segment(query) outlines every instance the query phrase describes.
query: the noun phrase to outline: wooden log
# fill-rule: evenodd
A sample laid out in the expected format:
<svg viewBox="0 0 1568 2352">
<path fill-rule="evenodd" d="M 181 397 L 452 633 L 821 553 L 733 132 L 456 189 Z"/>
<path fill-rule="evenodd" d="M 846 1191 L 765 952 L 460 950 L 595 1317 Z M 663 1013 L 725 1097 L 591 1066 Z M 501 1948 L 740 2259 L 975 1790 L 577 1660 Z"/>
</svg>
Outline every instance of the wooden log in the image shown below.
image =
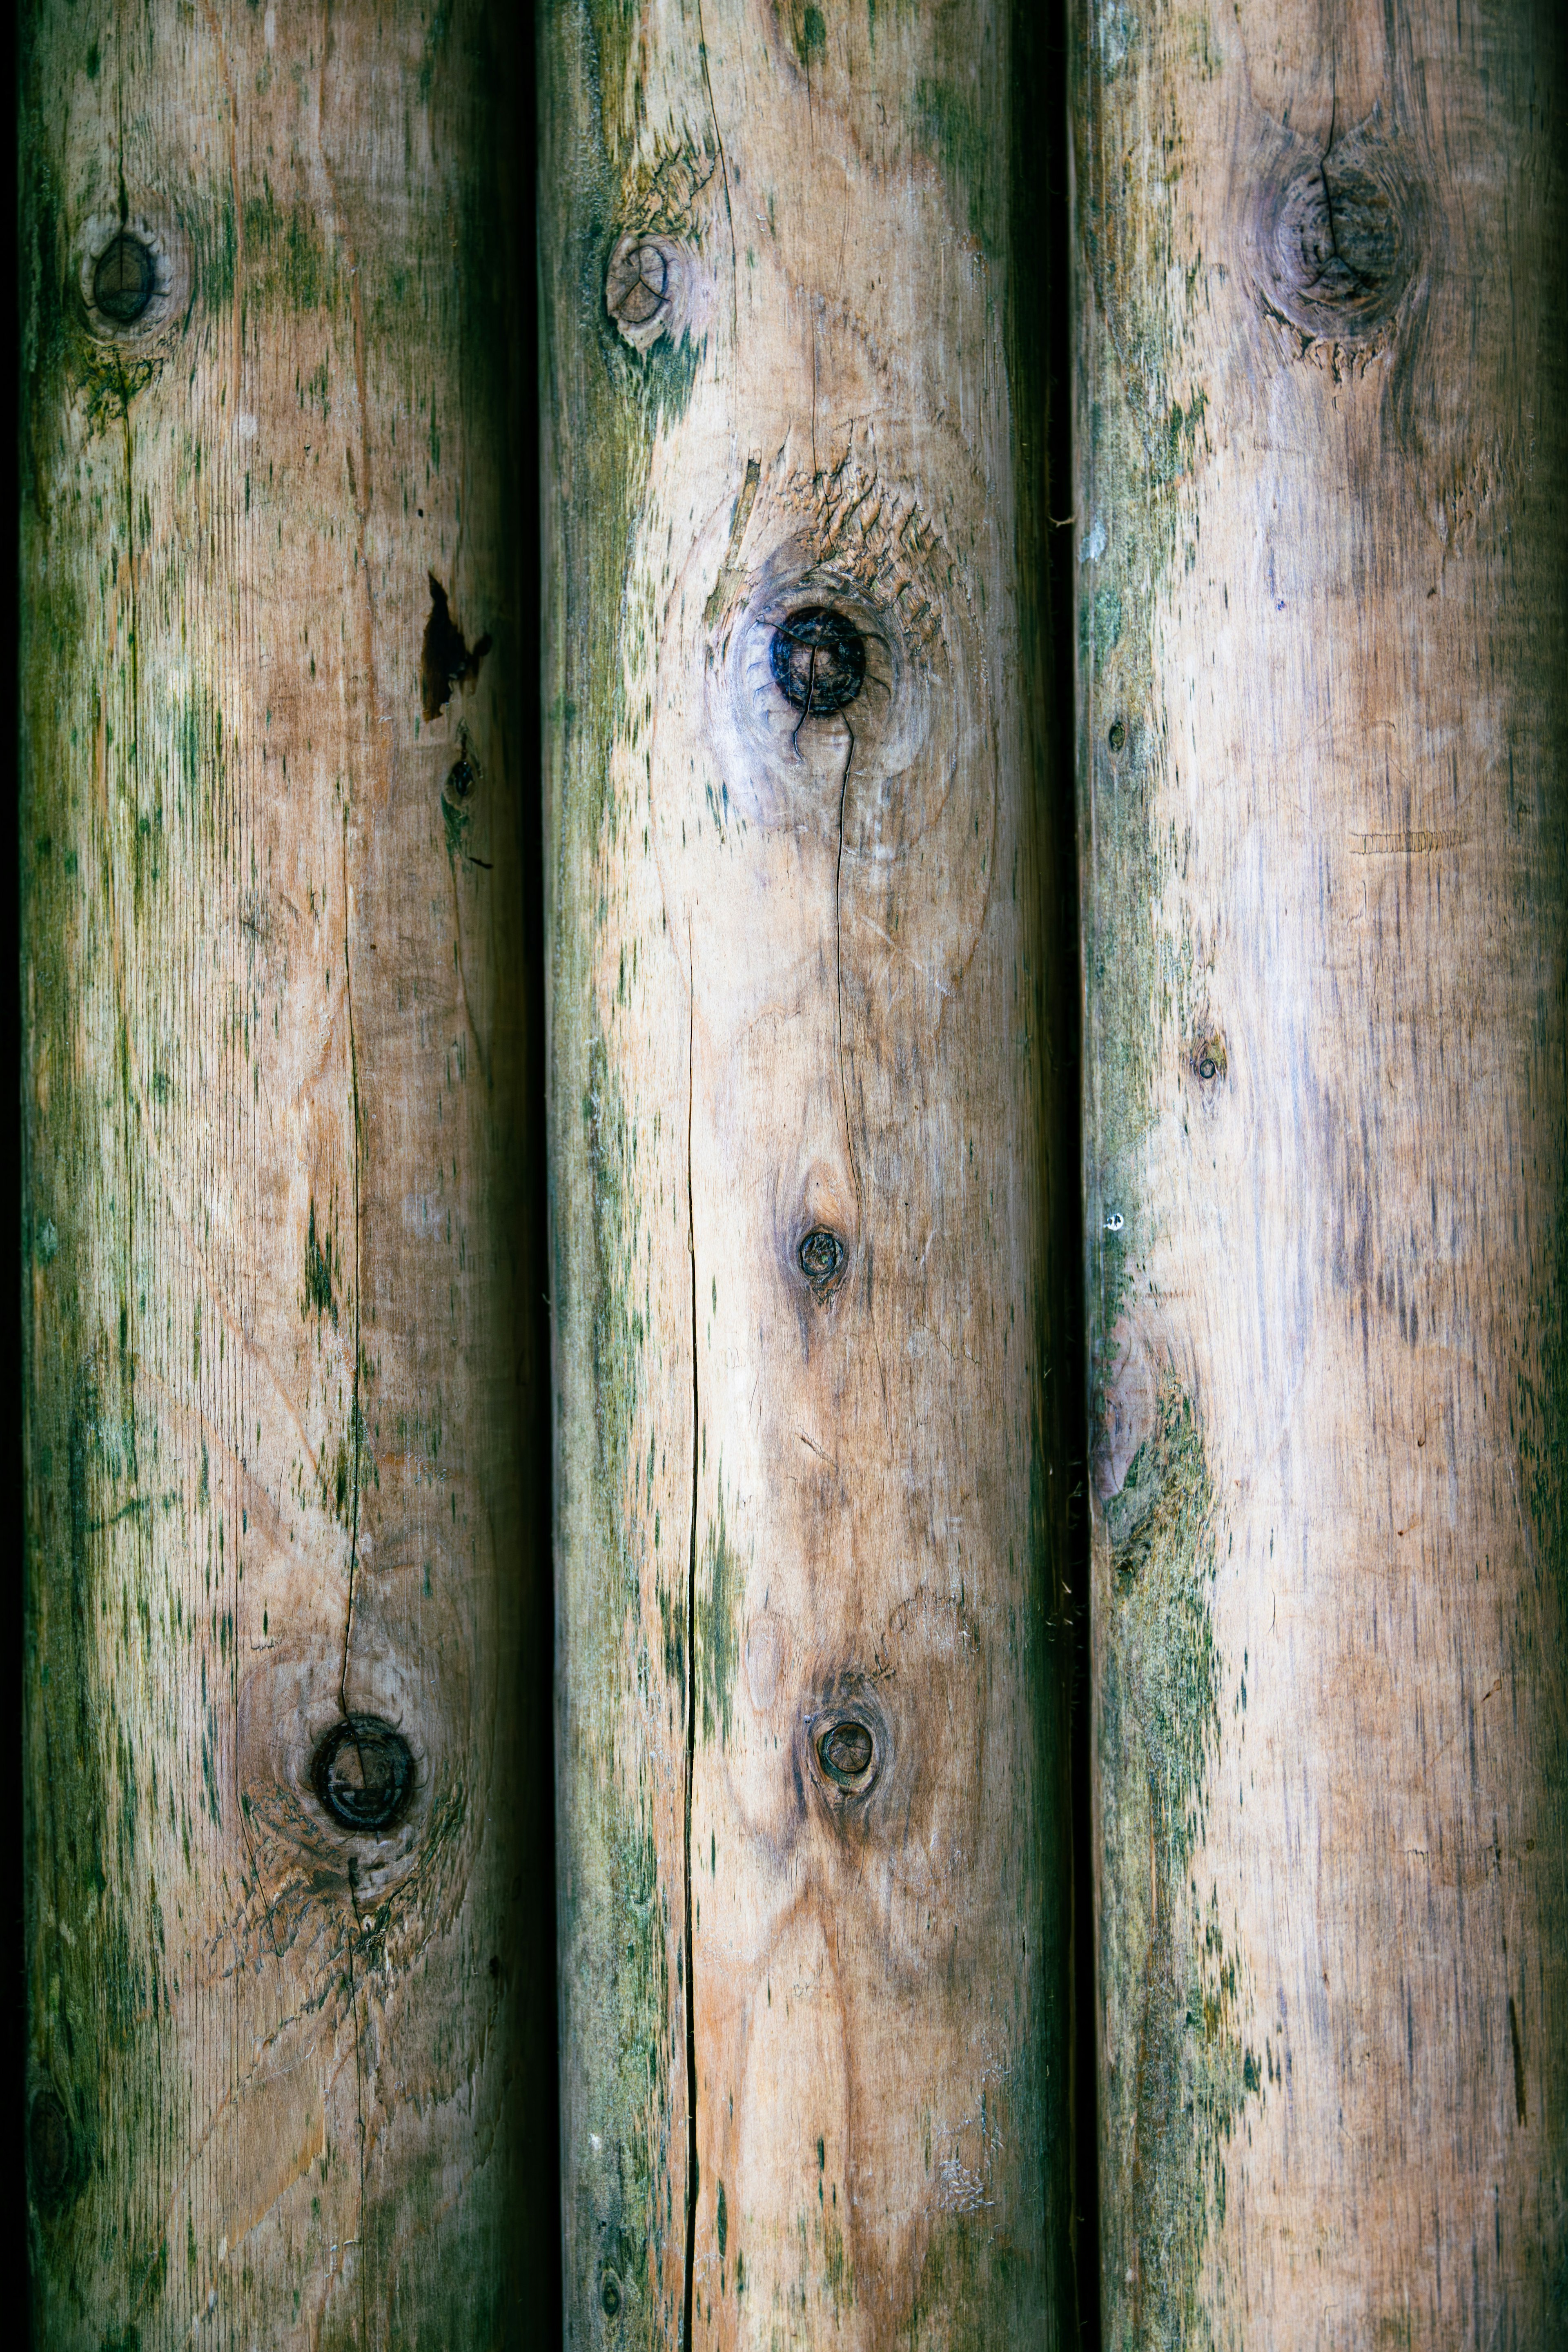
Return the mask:
<svg viewBox="0 0 1568 2352">
<path fill-rule="evenodd" d="M 933 11 L 857 11 L 734 0 L 638 13 L 563 1 L 543 12 L 541 151 L 554 1341 L 557 1378 L 558 1760 L 566 2334 L 574 2346 L 1056 2344 L 1067 2328 L 1067 1748 L 1054 1630 L 1067 1480 L 1047 1376 L 1053 1316 L 1043 1143 L 1052 1026 L 1036 586 L 1042 558 L 1041 383 L 1031 359 L 1029 189 L 1012 165 L 1013 12 L 975 0 Z"/>
<path fill-rule="evenodd" d="M 1568 2132 L 1563 1408 L 1565 1018 L 1563 37 L 1552 10 L 1242 2 L 1233 12 L 1081 9 L 1076 13 L 1077 529 L 1090 1335 L 1097 1376 L 1094 1615 L 1104 2315 L 1107 2345 L 1545 2346 L 1563 2326 Z"/>
<path fill-rule="evenodd" d="M 522 2342 L 521 2265 L 541 2254 L 520 2200 L 526 2015 L 518 1640 L 526 1575 L 520 1484 L 521 1040 L 520 642 L 509 437 L 516 271 L 505 44 L 485 9 L 37 4 L 24 37 L 23 812 L 30 2221 L 40 2347 L 497 2345 Z"/>
</svg>

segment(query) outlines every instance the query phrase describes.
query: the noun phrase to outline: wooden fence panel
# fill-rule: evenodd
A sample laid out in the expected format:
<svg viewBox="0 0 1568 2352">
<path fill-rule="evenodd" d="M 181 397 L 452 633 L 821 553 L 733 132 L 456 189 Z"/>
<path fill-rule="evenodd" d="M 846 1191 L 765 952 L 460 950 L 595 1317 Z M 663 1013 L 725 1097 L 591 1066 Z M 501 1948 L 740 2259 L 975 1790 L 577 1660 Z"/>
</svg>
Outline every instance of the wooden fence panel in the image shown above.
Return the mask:
<svg viewBox="0 0 1568 2352">
<path fill-rule="evenodd" d="M 519 2342 L 520 2264 L 538 2250 L 520 2199 L 519 2064 L 526 2042 L 518 1632 L 526 1594 L 521 1463 L 522 1018 L 519 806 L 531 765 L 520 731 L 513 457 L 515 188 L 504 20 L 485 10 L 37 2 L 23 35 L 23 869 L 31 2215 L 38 2344 L 51 2347 L 489 2346 Z"/>
<path fill-rule="evenodd" d="M 1567 794 L 1564 788 L 1564 54 L 1560 11 L 1245 1 L 1232 11 L 1076 10 L 1077 520 L 1089 1321 L 1096 1377 L 1094 1630 L 1103 2293 L 1106 2346 L 1544 2346 L 1563 2326 L 1568 2160 L 1564 1444 Z"/>
<path fill-rule="evenodd" d="M 1029 189 L 1014 171 L 1014 12 L 984 5 L 868 11 L 707 0 L 700 10 L 554 5 L 543 13 L 542 152 L 553 1287 L 558 1398 L 559 1823 L 567 2340 L 573 2344 L 872 2346 L 1061 2342 L 1068 2307 L 1066 1701 L 1054 1641 L 1068 1480 L 1054 1414 L 1047 1133 L 1048 824 L 1038 709 L 1042 384 L 1031 363 Z"/>
</svg>

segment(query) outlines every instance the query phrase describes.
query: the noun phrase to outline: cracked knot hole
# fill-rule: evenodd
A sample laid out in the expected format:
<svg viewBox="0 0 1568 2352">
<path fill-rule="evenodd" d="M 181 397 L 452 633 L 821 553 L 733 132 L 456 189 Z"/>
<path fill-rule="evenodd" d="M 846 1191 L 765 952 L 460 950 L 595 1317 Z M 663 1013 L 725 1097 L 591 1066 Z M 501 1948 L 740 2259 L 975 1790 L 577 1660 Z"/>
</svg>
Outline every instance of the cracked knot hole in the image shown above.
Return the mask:
<svg viewBox="0 0 1568 2352">
<path fill-rule="evenodd" d="M 866 675 L 866 646 L 861 634 L 845 615 L 826 607 L 811 606 L 793 614 L 775 629 L 769 652 L 773 680 L 788 703 L 805 717 L 830 715 L 847 707 L 859 696 Z"/>
<path fill-rule="evenodd" d="M 826 1228 L 818 1226 L 807 1233 L 797 1247 L 797 1260 L 803 1274 L 818 1298 L 825 1297 L 835 1282 L 845 1262 L 846 1253 L 838 1238 Z"/>
<path fill-rule="evenodd" d="M 146 310 L 154 291 L 155 273 L 153 257 L 144 242 L 125 231 L 113 238 L 95 265 L 92 282 L 93 300 L 98 311 L 120 327 L 132 324 Z"/>
<path fill-rule="evenodd" d="M 849 1717 L 833 1724 L 817 1740 L 817 1756 L 826 1775 L 837 1786 L 855 1789 L 864 1782 L 874 1759 L 874 1742 L 869 1729 L 860 1721 Z"/>
<path fill-rule="evenodd" d="M 394 1826 L 405 1811 L 414 1784 L 413 1759 L 406 1742 L 394 1727 L 377 1717 L 353 1713 L 332 1727 L 318 1748 L 311 1768 L 311 1782 L 323 1807 L 341 1826 L 355 1832 L 383 1832 Z"/>
<path fill-rule="evenodd" d="M 668 263 L 657 243 L 644 242 L 620 252 L 612 261 L 606 289 L 606 305 L 612 316 L 623 327 L 643 327 L 652 322 L 665 302 L 668 283 Z"/>
</svg>

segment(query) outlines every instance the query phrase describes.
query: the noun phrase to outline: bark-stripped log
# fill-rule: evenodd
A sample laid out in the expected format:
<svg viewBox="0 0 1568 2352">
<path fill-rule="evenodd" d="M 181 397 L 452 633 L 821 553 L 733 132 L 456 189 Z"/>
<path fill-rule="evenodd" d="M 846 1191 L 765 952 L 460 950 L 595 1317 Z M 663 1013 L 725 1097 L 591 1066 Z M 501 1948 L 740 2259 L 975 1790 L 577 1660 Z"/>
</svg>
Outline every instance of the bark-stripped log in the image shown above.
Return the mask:
<svg viewBox="0 0 1568 2352">
<path fill-rule="evenodd" d="M 518 2053 L 523 2042 L 518 1773 L 521 988 L 516 569 L 508 441 L 515 306 L 503 58 L 486 10 L 38 2 L 24 46 L 23 788 L 31 2223 L 41 2347 L 491 2345 L 520 2341 Z"/>
<path fill-rule="evenodd" d="M 1097 6 L 1079 11 L 1075 106 L 1079 322 L 1077 451 L 1089 1292 L 1098 1384 L 1094 1616 L 1105 2336 L 1109 2346 L 1539 2347 L 1560 2339 L 1568 2273 L 1568 1911 L 1565 1824 L 1565 893 L 1563 45 L 1554 9 L 1246 1 L 1225 13 Z"/>
<path fill-rule="evenodd" d="M 1058 2342 L 1066 2281 L 1065 1748 L 1052 1632 L 1066 1481 L 1048 1402 L 1042 772 L 1036 720 L 1038 392 L 1019 333 L 1007 9 L 977 0 L 921 12 L 706 0 L 700 9 L 555 5 L 545 12 L 542 163 L 555 1350 L 564 2266 L 570 2343 L 912 2346 Z"/>
</svg>

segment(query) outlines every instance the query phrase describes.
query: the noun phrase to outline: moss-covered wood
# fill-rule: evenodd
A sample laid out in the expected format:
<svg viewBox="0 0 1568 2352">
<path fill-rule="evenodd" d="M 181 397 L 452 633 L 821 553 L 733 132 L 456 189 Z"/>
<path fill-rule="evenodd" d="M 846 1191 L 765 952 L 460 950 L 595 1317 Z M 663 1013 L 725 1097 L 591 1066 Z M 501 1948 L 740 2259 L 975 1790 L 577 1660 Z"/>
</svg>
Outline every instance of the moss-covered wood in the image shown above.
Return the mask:
<svg viewBox="0 0 1568 2352">
<path fill-rule="evenodd" d="M 22 886 L 25 1137 L 29 2222 L 40 2347 L 498 2346 L 523 2341 L 524 2269 L 549 2260 L 521 2189 L 518 2093 L 531 2043 L 519 1805 L 518 1624 L 526 1572 L 520 1488 L 521 990 L 517 603 L 509 404 L 517 310 L 507 62 L 499 18 L 479 7 L 37 4 L 22 39 Z M 364 1728 L 318 1771 L 321 1744 L 347 1716 Z"/>
<path fill-rule="evenodd" d="M 1564 591 L 1564 39 L 1550 8 L 1320 7 L 1249 0 L 1225 12 L 1079 5 L 1074 13 L 1079 761 L 1086 989 L 1085 1148 L 1095 1423 L 1094 1661 L 1104 2329 L 1111 2352 L 1211 2345 L 1544 2345 L 1562 2330 L 1568 2154 L 1563 1345 L 1568 896 Z"/>
<path fill-rule="evenodd" d="M 975 0 L 942 11 L 705 3 L 699 11 L 552 5 L 541 18 L 547 804 L 557 1451 L 558 1740 L 566 2334 L 574 2346 L 1057 2344 L 1068 2330 L 1065 1685 L 1052 1648 L 1068 1478 L 1046 1379 L 1054 1313 L 1046 1233 L 1049 947 L 1037 635 L 1042 385 L 1032 365 L 1030 188 L 1015 174 L 1013 12 Z"/>
</svg>

